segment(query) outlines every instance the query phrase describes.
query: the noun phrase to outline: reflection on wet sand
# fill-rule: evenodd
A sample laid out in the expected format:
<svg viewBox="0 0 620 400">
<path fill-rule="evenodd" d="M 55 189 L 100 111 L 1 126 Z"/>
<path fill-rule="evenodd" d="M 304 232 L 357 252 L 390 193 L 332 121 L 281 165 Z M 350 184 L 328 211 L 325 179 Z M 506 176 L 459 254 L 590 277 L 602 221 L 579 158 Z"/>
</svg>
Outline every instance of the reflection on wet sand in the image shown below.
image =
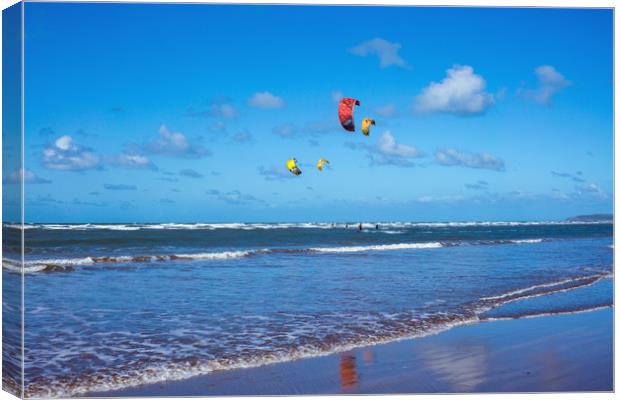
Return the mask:
<svg viewBox="0 0 620 400">
<path fill-rule="evenodd" d="M 436 345 L 432 344 L 416 347 L 417 354 L 420 358 L 428 371 L 437 374 L 439 379 L 451 386 L 449 391 L 462 392 L 470 392 L 475 390 L 478 385 L 484 382 L 487 376 L 489 352 L 486 346 L 462 343 L 455 346 L 446 348 L 446 345 Z"/>
<path fill-rule="evenodd" d="M 363 355 L 364 365 L 368 366 L 373 364 L 374 362 L 374 353 L 371 351 L 364 351 Z"/>
<path fill-rule="evenodd" d="M 358 377 L 356 369 L 356 357 L 350 354 L 342 354 L 340 361 L 340 373 L 341 389 L 349 389 L 353 388 L 357 385 L 358 381 Z"/>
<path fill-rule="evenodd" d="M 539 365 L 544 367 L 541 369 L 541 373 L 547 383 L 545 390 L 554 391 L 561 390 L 561 384 L 562 380 L 560 375 L 562 361 L 559 356 L 558 348 L 554 342 L 551 342 L 545 349 L 537 354 L 532 361 L 532 365 Z"/>
</svg>

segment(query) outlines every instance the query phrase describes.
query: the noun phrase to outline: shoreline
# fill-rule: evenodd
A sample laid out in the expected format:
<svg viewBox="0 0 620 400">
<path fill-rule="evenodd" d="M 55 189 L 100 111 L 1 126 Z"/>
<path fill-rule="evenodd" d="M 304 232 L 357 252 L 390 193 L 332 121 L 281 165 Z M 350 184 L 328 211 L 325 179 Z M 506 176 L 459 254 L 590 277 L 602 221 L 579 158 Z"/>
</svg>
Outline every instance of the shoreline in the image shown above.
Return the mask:
<svg viewBox="0 0 620 400">
<path fill-rule="evenodd" d="M 115 390 L 85 393 L 79 397 L 262 395 L 444 393 L 513 392 L 580 391 L 613 391 L 613 306 L 586 311 L 512 319 L 485 320 L 456 326 L 434 334 L 357 348 L 347 351 L 254 367 L 218 371 L 181 380 L 147 384 Z"/>
</svg>

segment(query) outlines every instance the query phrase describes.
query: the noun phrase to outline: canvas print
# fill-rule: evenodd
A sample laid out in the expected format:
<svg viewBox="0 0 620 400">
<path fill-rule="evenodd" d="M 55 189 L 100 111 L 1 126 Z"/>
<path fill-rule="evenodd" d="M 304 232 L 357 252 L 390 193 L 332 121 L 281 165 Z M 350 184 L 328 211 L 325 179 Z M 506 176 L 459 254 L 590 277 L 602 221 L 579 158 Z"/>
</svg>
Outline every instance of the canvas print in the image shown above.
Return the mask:
<svg viewBox="0 0 620 400">
<path fill-rule="evenodd" d="M 20 397 L 80 397 L 613 391 L 613 9 L 600 8 L 492 8 L 468 7 L 70 3 L 36 2 L 20 3 L 3 11 L 4 92 L 3 149 L 3 389 Z"/>
</svg>

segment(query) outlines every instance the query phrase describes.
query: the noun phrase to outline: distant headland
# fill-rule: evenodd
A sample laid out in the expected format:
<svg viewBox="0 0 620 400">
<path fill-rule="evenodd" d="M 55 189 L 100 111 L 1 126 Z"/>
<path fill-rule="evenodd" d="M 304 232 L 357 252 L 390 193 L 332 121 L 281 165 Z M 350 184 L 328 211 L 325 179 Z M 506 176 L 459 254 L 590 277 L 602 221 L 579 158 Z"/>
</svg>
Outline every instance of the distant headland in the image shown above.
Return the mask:
<svg viewBox="0 0 620 400">
<path fill-rule="evenodd" d="M 581 215 L 568 218 L 565 220 L 572 222 L 596 222 L 609 221 L 613 221 L 613 214 L 590 214 L 588 215 Z"/>
</svg>

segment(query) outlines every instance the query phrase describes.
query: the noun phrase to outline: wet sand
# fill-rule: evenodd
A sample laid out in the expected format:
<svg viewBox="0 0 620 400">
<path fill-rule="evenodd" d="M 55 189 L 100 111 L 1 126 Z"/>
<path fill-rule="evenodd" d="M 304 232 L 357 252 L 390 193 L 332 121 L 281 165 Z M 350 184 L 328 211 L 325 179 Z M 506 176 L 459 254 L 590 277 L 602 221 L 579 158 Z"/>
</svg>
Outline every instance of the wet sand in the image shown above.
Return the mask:
<svg viewBox="0 0 620 400">
<path fill-rule="evenodd" d="M 457 327 L 435 335 L 361 348 L 347 352 L 253 368 L 217 372 L 180 381 L 147 385 L 107 392 L 90 393 L 87 397 L 133 396 L 273 395 L 370 393 L 375 394 L 402 393 L 509 392 L 586 391 L 613 391 L 613 309 L 608 309 L 572 314 L 485 322 Z"/>
</svg>

